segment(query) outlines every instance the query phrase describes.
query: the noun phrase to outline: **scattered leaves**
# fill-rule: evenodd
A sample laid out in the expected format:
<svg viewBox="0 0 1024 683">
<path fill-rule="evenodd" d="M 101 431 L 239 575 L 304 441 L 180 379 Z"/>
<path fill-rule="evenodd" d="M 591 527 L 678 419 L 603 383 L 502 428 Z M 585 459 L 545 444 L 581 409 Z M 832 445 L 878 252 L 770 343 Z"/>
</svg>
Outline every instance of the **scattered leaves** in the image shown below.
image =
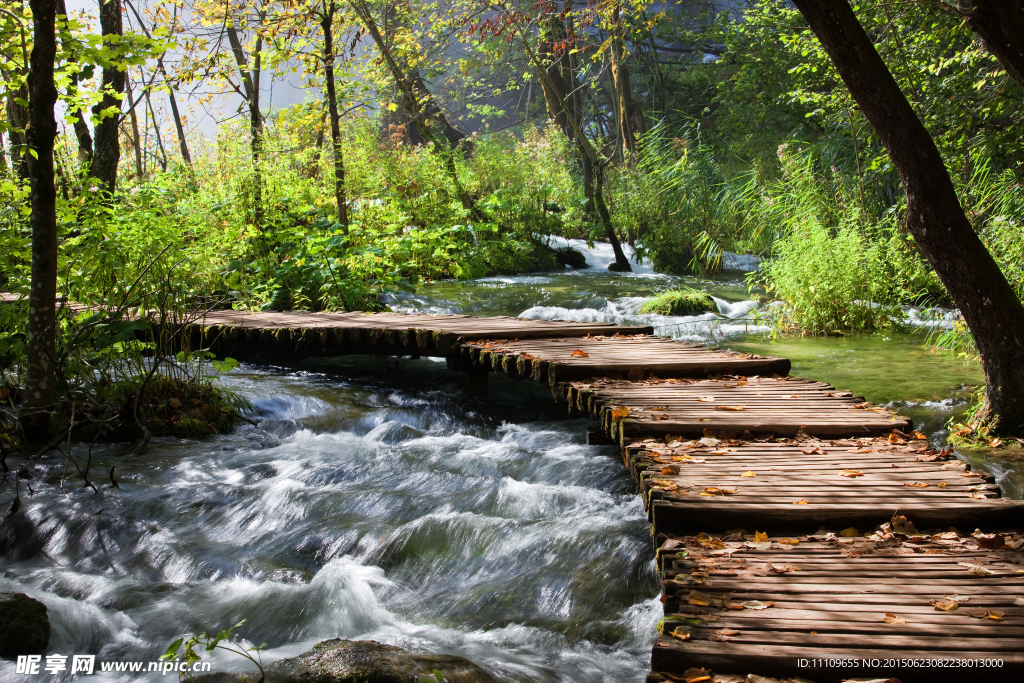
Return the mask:
<svg viewBox="0 0 1024 683">
<path fill-rule="evenodd" d="M 952 600 L 932 600 L 928 602 L 936 609 L 943 611 L 956 611 L 959 607 L 959 603 Z"/>
<path fill-rule="evenodd" d="M 727 489 L 715 487 L 706 487 L 700 495 L 703 496 L 722 496 L 733 495 L 737 493 L 737 489 Z"/>
<path fill-rule="evenodd" d="M 576 349 L 571 352 L 571 357 L 589 357 L 589 354 L 579 349 Z"/>
<path fill-rule="evenodd" d="M 710 595 L 694 590 L 693 589 L 687 598 L 688 604 L 699 606 L 709 606 L 712 599 Z"/>
<path fill-rule="evenodd" d="M 852 478 L 863 476 L 863 472 L 857 470 L 849 469 L 845 469 L 839 472 L 839 476 L 845 477 Z"/>
</svg>

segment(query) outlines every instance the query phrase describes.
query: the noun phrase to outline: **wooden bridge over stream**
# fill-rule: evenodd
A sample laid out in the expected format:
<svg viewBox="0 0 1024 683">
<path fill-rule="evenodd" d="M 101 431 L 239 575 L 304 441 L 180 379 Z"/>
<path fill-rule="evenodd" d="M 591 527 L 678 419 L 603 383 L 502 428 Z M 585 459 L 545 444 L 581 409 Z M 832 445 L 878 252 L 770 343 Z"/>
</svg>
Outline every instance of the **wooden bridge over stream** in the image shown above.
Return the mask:
<svg viewBox="0 0 1024 683">
<path fill-rule="evenodd" d="M 648 681 L 725 681 L 750 674 L 829 681 L 850 677 L 898 678 L 904 681 L 1024 681 L 1024 502 L 1003 499 L 991 475 L 973 470 L 949 450 L 934 450 L 907 419 L 824 383 L 790 377 L 788 359 L 722 351 L 655 336 L 651 327 L 499 317 L 346 313 L 250 313 L 213 310 L 188 331 L 195 347 L 250 360 L 362 353 L 446 357 L 449 367 L 482 381 L 490 371 L 549 385 L 554 396 L 573 415 L 589 415 L 601 425 L 589 440 L 618 444 L 646 505 L 663 581 L 664 620 L 660 625 Z"/>
<path fill-rule="evenodd" d="M 827 384 L 788 376 L 791 363 L 783 358 L 726 352 L 655 336 L 651 327 L 456 315 L 211 311 L 185 330 L 192 346 L 243 359 L 265 360 L 352 354 L 446 357 L 449 366 L 483 382 L 489 372 L 546 384 L 570 414 L 590 416 L 601 425 L 587 440 L 618 444 L 647 509 L 661 575 L 665 617 L 660 625 L 648 681 L 737 681 L 747 674 L 829 681 L 852 677 L 897 678 L 903 681 L 1024 681 L 1024 502 L 1002 498 L 993 477 L 954 457 L 951 449 L 937 450 L 905 418 Z"/>
</svg>

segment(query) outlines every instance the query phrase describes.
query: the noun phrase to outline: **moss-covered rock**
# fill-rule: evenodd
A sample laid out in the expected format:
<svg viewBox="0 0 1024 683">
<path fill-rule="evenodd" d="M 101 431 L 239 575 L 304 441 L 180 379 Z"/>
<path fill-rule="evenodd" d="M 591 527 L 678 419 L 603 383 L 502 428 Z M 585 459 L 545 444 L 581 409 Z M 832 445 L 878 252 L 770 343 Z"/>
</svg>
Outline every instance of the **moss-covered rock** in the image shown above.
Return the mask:
<svg viewBox="0 0 1024 683">
<path fill-rule="evenodd" d="M 0 657 L 14 659 L 19 655 L 44 654 L 49 643 L 50 635 L 50 625 L 46 605 L 22 593 L 0 592 Z"/>
<path fill-rule="evenodd" d="M 334 639 L 320 643 L 303 655 L 281 661 L 269 667 L 266 672 L 266 683 L 434 683 L 439 680 L 435 675 L 436 670 L 446 683 L 492 683 L 498 680 L 465 658 L 448 655 L 431 655 L 412 653 L 397 647 L 372 641 L 351 641 Z M 198 683 L 239 683 L 258 680 L 258 676 L 239 674 L 211 674 L 195 678 Z"/>
<path fill-rule="evenodd" d="M 586 261 L 584 254 L 577 250 L 571 247 L 555 249 L 555 255 L 559 264 L 576 269 L 580 269 L 589 267 Z"/>
<path fill-rule="evenodd" d="M 717 305 L 709 294 L 689 287 L 665 292 L 647 301 L 638 309 L 638 313 L 643 314 L 677 315 L 698 315 L 702 313 L 718 311 Z"/>
</svg>

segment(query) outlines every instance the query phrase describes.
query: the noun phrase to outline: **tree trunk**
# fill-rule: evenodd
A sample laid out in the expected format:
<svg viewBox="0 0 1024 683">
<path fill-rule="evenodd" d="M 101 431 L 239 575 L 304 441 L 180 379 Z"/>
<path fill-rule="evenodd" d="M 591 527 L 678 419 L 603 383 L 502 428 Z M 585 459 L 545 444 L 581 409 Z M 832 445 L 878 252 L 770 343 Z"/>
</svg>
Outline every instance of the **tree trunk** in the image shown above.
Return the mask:
<svg viewBox="0 0 1024 683">
<path fill-rule="evenodd" d="M 333 18 L 336 8 L 332 1 L 322 16 L 321 26 L 323 31 L 324 45 L 324 53 L 323 57 L 326 91 L 327 96 L 334 166 L 336 211 L 336 222 L 341 225 L 344 233 L 348 234 L 348 220 L 345 184 L 345 171 L 339 123 L 338 107 L 335 83 L 333 39 Z"/>
<path fill-rule="evenodd" d="M 974 337 L 986 378 L 985 403 L 978 415 L 978 426 L 986 426 L 992 434 L 1013 433 L 1024 426 L 1024 307 L 966 218 L 942 159 L 928 131 L 915 114 L 846 0 L 794 0 L 833 62 L 845 84 L 886 147 L 900 175 L 907 199 L 907 228 L 959 308 Z"/>
<path fill-rule="evenodd" d="M 262 118 L 259 107 L 259 94 L 261 67 L 262 36 L 258 35 L 251 74 L 248 70 L 246 59 L 236 29 L 229 19 L 226 30 L 239 73 L 250 116 L 250 146 L 253 169 L 253 219 L 257 229 L 262 230 L 263 222 L 261 156 L 262 158 Z"/>
<path fill-rule="evenodd" d="M 615 33 L 610 49 L 611 55 L 611 73 L 617 98 L 617 109 L 621 143 L 624 151 L 628 151 L 631 163 L 635 162 L 637 137 L 646 131 L 646 126 L 641 109 L 636 103 L 632 91 L 629 68 L 624 62 L 625 53 L 620 13 L 616 7 L 614 18 L 616 22 Z"/>
<path fill-rule="evenodd" d="M 31 190 L 32 259 L 27 336 L 27 363 L 22 423 L 29 443 L 46 440 L 49 430 L 49 415 L 54 403 L 55 314 L 57 267 L 56 193 L 54 178 L 53 148 L 57 130 L 54 114 L 57 92 L 54 81 L 54 65 L 56 57 L 56 0 L 31 0 L 34 35 L 28 80 L 28 143 L 34 154 L 26 154 Z"/>
<path fill-rule="evenodd" d="M 111 64 L 103 67 L 102 79 L 103 95 L 100 102 L 94 106 L 92 112 L 96 122 L 94 126 L 94 152 L 90 175 L 102 184 L 104 190 L 110 195 L 114 193 L 120 156 L 119 128 L 121 113 L 121 101 L 119 96 L 124 93 L 125 83 L 125 71 L 117 66 Z M 120 0 L 99 0 L 99 12 L 101 31 L 104 38 L 123 36 L 123 26 Z"/>
<path fill-rule="evenodd" d="M 144 178 L 144 170 L 142 152 L 142 145 L 136 110 L 137 102 L 132 99 L 131 92 L 130 81 L 126 79 L 126 92 L 129 102 L 132 103 L 129 109 L 129 116 L 132 133 L 135 166 L 137 179 L 140 181 Z"/>
<path fill-rule="evenodd" d="M 553 40 L 567 34 L 557 15 L 550 20 L 551 31 L 548 42 L 542 45 L 540 53 L 546 57 L 546 65 L 532 52 L 530 56 L 538 73 L 549 112 L 575 146 L 579 157 L 584 178 L 584 189 L 587 199 L 587 214 L 592 216 L 596 214 L 613 249 L 616 260 L 608 269 L 621 272 L 631 272 L 632 268 L 624 253 L 611 221 L 609 212 L 603 196 L 603 161 L 592 143 L 585 135 L 582 117 L 582 102 L 578 99 L 580 90 L 577 73 L 569 55 L 554 56 Z M 523 36 L 522 43 L 529 52 L 529 42 Z"/>
<path fill-rule="evenodd" d="M 1020 86 L 1024 89 L 1024 0 L 958 0 L 957 13 L 965 19 L 969 27 L 982 38 L 985 48 L 997 58 L 1007 72 Z"/>
</svg>

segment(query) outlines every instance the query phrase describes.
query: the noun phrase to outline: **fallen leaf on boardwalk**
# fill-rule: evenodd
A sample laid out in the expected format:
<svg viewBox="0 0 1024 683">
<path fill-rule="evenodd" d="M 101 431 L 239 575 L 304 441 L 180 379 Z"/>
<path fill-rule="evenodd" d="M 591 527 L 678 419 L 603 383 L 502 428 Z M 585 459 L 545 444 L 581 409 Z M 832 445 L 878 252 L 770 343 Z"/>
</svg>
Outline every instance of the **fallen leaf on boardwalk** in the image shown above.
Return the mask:
<svg viewBox="0 0 1024 683">
<path fill-rule="evenodd" d="M 943 598 L 947 600 L 951 600 L 960 603 L 965 603 L 970 601 L 970 596 L 952 595 L 948 595 L 944 594 Z"/>
<path fill-rule="evenodd" d="M 709 606 L 711 603 L 711 596 L 707 594 L 694 590 L 693 589 L 687 598 L 687 602 L 692 605 L 701 606 Z"/>
<path fill-rule="evenodd" d="M 788 395 L 784 398 L 796 399 L 800 397 L 797 395 Z"/>
<path fill-rule="evenodd" d="M 663 475 L 678 475 L 680 471 L 680 467 L 677 465 L 669 465 L 661 469 L 660 473 Z"/>
<path fill-rule="evenodd" d="M 897 533 L 909 535 L 916 535 L 920 533 L 914 524 L 903 515 L 894 515 L 890 521 L 890 528 L 893 533 Z"/>
<path fill-rule="evenodd" d="M 756 542 L 765 542 L 769 540 L 768 533 L 764 532 L 755 531 L 754 540 Z"/>
<path fill-rule="evenodd" d="M 757 473 L 747 470 L 749 471 L 744 472 L 741 476 L 746 477 L 755 477 Z"/>
<path fill-rule="evenodd" d="M 678 462 L 697 463 L 706 463 L 708 460 L 701 458 L 695 458 L 691 456 L 685 454 L 681 456 L 672 456 L 671 460 Z"/>
<path fill-rule="evenodd" d="M 711 682 L 712 678 L 704 668 L 690 668 L 685 671 L 683 675 L 683 680 L 687 683 L 696 683 Z"/>
<path fill-rule="evenodd" d="M 589 354 L 579 349 L 574 349 L 571 354 L 571 357 L 589 357 Z"/>
<path fill-rule="evenodd" d="M 740 603 L 745 609 L 758 610 L 763 610 L 774 606 L 774 602 L 770 601 L 765 601 L 752 600 L 746 601 Z"/>
<path fill-rule="evenodd" d="M 914 440 L 927 440 L 927 436 L 921 432 L 916 429 L 911 435 Z"/>
<path fill-rule="evenodd" d="M 712 437 L 705 436 L 700 439 L 697 443 L 701 446 L 708 447 L 714 447 L 718 446 L 721 442 L 720 440 Z"/>
<path fill-rule="evenodd" d="M 905 444 L 908 442 L 895 432 L 891 432 L 888 437 L 889 444 L 898 445 Z"/>
<path fill-rule="evenodd" d="M 852 449 L 847 449 L 847 452 L 857 454 L 862 454 L 874 452 L 869 448 L 854 448 Z"/>
<path fill-rule="evenodd" d="M 778 542 L 782 544 L 786 544 L 795 546 L 800 543 L 800 539 L 791 539 L 787 538 L 785 539 L 779 539 Z"/>
<path fill-rule="evenodd" d="M 619 421 L 629 416 L 631 412 L 629 406 L 623 406 L 611 409 L 611 417 L 613 421 Z"/>
<path fill-rule="evenodd" d="M 859 530 L 853 527 L 849 527 L 839 532 L 839 536 L 847 538 L 851 538 L 860 536 Z"/>
<path fill-rule="evenodd" d="M 716 411 L 746 411 L 745 407 L 741 405 L 722 405 L 718 406 L 714 406 Z"/>
<path fill-rule="evenodd" d="M 737 489 L 724 489 L 716 487 L 706 487 L 700 495 L 703 496 L 720 496 L 733 495 L 737 493 Z"/>
<path fill-rule="evenodd" d="M 697 535 L 694 540 L 701 547 L 709 549 L 720 549 L 725 548 L 725 544 L 720 540 L 712 537 L 707 534 L 702 532 Z"/>
<path fill-rule="evenodd" d="M 724 628 L 713 632 L 719 635 L 728 636 L 736 635 L 740 633 L 740 631 L 736 629 L 730 628 Z"/>
<path fill-rule="evenodd" d="M 907 621 L 893 613 L 886 613 L 882 621 L 889 624 L 895 624 L 899 625 L 908 623 Z"/>
<path fill-rule="evenodd" d="M 959 603 L 952 600 L 932 600 L 928 602 L 937 610 L 946 611 L 956 611 L 959 607 Z"/>
<path fill-rule="evenodd" d="M 943 481 L 944 482 L 940 482 L 937 486 L 940 488 L 944 488 L 948 486 L 947 482 Z"/>
<path fill-rule="evenodd" d="M 845 469 L 839 472 L 839 476 L 847 477 L 852 478 L 863 476 L 863 472 L 855 470 L 849 469 Z"/>
<path fill-rule="evenodd" d="M 670 635 L 676 638 L 681 640 L 686 641 L 690 640 L 692 636 L 692 631 L 684 627 L 677 627 L 671 631 Z"/>
<path fill-rule="evenodd" d="M 1012 603 L 1016 606 L 1024 606 L 1024 598 L 1018 597 L 1014 599 L 1014 603 Z"/>
<path fill-rule="evenodd" d="M 1001 611 L 982 608 L 961 608 L 958 612 L 977 619 L 988 619 L 996 621 L 1004 621 L 1005 613 Z"/>
<path fill-rule="evenodd" d="M 802 499 L 801 500 L 795 501 L 793 501 L 793 504 L 801 505 L 805 505 L 808 504 L 806 500 Z"/>
<path fill-rule="evenodd" d="M 809 455 L 812 454 L 821 454 L 824 452 L 817 446 L 807 449 L 801 449 L 801 453 Z"/>
<path fill-rule="evenodd" d="M 905 487 L 928 488 L 929 484 L 924 482 L 914 482 L 912 483 L 904 483 Z"/>
<path fill-rule="evenodd" d="M 1006 547 L 1005 538 L 1002 534 L 996 534 L 986 535 L 975 532 L 974 536 L 978 543 L 980 549 L 993 550 L 1002 549 Z"/>
<path fill-rule="evenodd" d="M 994 575 L 992 571 L 983 566 L 975 564 L 961 562 L 957 564 L 967 567 L 968 573 L 978 576 L 989 576 Z"/>
<path fill-rule="evenodd" d="M 712 396 L 699 396 L 698 395 L 697 400 L 701 402 L 713 402 L 716 398 Z"/>
</svg>

